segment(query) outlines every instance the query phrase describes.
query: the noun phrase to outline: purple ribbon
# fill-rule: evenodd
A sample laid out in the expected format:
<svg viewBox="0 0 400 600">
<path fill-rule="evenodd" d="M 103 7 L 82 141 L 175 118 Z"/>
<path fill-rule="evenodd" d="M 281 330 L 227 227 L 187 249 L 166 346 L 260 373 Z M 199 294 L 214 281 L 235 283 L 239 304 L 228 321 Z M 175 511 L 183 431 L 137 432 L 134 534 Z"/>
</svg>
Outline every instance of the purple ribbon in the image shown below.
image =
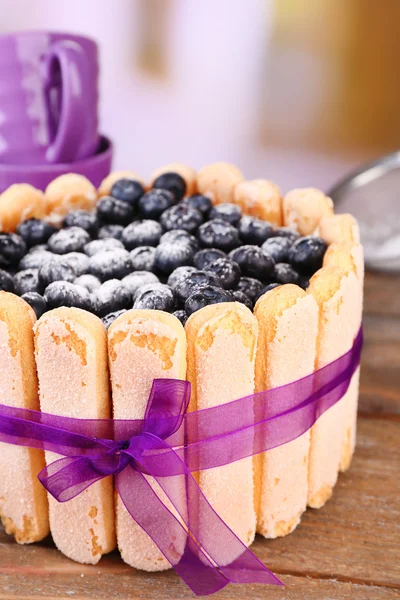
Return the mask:
<svg viewBox="0 0 400 600">
<path fill-rule="evenodd" d="M 274 448 L 296 439 L 312 427 L 320 416 L 343 397 L 347 390 L 352 376 L 359 364 L 362 344 L 361 328 L 351 350 L 315 373 L 289 384 L 251 395 L 217 407 L 186 413 L 190 397 L 190 385 L 186 380 L 154 379 L 144 420 L 86 420 L 61 417 L 39 412 L 0 405 L 0 442 L 52 451 L 64 457 L 47 466 L 37 477 L 57 501 L 64 502 L 75 497 L 95 482 L 114 474 L 117 491 L 130 515 L 151 538 L 178 574 L 197 595 L 213 594 L 229 583 L 251 583 L 282 584 L 239 539 L 212 508 L 193 477 L 192 472 L 218 467 Z M 171 511 L 161 500 L 148 481 L 149 474 L 158 483 L 175 510 Z M 171 544 L 171 531 L 176 542 Z"/>
</svg>

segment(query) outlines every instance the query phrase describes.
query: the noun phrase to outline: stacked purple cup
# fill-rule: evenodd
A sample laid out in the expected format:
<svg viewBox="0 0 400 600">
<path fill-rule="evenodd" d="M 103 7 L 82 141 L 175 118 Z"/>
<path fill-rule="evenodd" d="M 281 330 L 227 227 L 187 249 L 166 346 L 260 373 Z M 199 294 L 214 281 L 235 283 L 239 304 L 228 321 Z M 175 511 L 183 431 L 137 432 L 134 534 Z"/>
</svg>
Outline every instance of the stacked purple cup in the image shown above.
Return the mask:
<svg viewBox="0 0 400 600">
<path fill-rule="evenodd" d="M 110 140 L 98 133 L 98 82 L 99 70 L 97 45 L 93 40 L 77 35 L 39 31 L 0 35 L 0 193 L 15 183 L 28 183 L 42 190 L 54 179 L 60 175 L 72 172 L 84 175 L 97 187 L 111 170 L 112 146 Z"/>
</svg>

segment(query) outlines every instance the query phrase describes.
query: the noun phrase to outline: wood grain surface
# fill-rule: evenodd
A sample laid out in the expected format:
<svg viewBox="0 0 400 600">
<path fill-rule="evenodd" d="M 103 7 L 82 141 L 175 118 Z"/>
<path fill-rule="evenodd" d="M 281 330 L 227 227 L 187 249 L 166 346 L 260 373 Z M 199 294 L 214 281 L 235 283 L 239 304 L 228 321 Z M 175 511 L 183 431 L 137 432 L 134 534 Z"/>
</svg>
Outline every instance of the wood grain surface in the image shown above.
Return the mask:
<svg viewBox="0 0 400 600">
<path fill-rule="evenodd" d="M 362 361 L 360 408 L 356 454 L 350 471 L 340 475 L 333 497 L 322 510 L 307 510 L 300 526 L 288 537 L 269 541 L 258 537 L 252 548 L 259 558 L 283 580 L 286 586 L 283 590 L 264 586 L 228 586 L 213 597 L 222 599 L 317 600 L 375 600 L 400 598 L 400 279 L 367 273 L 364 327 L 365 339 Z M 62 556 L 55 548 L 50 538 L 40 544 L 23 547 L 16 545 L 0 526 L 0 600 L 25 600 L 38 598 L 112 600 L 171 600 L 195 597 L 172 571 L 153 575 L 133 570 L 123 563 L 116 552 L 103 558 L 100 564 L 94 567 L 79 565 Z"/>
</svg>

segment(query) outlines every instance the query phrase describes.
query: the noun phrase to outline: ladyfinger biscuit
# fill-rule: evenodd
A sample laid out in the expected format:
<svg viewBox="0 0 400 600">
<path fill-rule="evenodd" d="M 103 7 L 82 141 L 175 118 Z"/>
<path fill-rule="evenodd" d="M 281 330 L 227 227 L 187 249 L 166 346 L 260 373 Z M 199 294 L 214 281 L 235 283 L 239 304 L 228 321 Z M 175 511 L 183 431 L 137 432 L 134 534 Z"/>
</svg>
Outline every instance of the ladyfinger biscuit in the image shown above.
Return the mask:
<svg viewBox="0 0 400 600">
<path fill-rule="evenodd" d="M 319 308 L 319 326 L 317 342 L 317 355 L 315 368 L 319 369 L 338 358 L 351 348 L 354 338 L 354 323 L 359 314 L 359 296 L 354 294 L 355 281 L 356 277 L 353 272 L 349 274 L 335 266 L 325 266 L 316 273 L 311 279 L 308 291 L 317 301 Z M 341 460 L 342 448 L 350 389 L 344 396 L 333 406 L 322 415 L 311 429 L 311 442 L 309 464 L 309 484 L 308 505 L 314 508 L 320 508 L 330 497 L 336 481 Z"/>
<path fill-rule="evenodd" d="M 314 232 L 322 217 L 329 217 L 333 215 L 333 202 L 320 190 L 313 188 L 304 188 L 302 189 L 295 189 L 287 193 L 283 200 L 283 216 L 285 226 L 291 227 L 298 231 L 302 235 L 310 235 Z"/>
<path fill-rule="evenodd" d="M 282 197 L 280 189 L 271 181 L 260 179 L 239 182 L 234 189 L 233 198 L 233 202 L 241 207 L 243 213 L 249 215 L 254 216 L 279 226 L 283 225 L 282 204 Z"/>
<path fill-rule="evenodd" d="M 144 180 L 136 173 L 132 171 L 126 170 L 122 170 L 120 171 L 115 171 L 109 174 L 101 183 L 98 189 L 98 193 L 99 197 L 110 194 L 112 186 L 119 180 L 124 178 L 137 180 L 146 188 Z"/>
<path fill-rule="evenodd" d="M 15 184 L 11 186 L 0 195 L 0 231 L 9 232 L 15 232 L 19 224 L 26 219 L 35 218 L 42 219 L 46 213 L 46 201 L 42 192 L 28 184 Z"/>
<path fill-rule="evenodd" d="M 244 179 L 242 174 L 238 168 L 226 162 L 217 162 L 204 167 L 197 173 L 197 184 L 198 192 L 210 198 L 213 204 L 228 203 L 233 201 L 234 191 L 235 186 Z"/>
<path fill-rule="evenodd" d="M 250 310 L 240 303 L 224 303 L 205 307 L 191 316 L 185 325 L 188 342 L 188 378 L 192 386 L 192 396 L 190 410 L 200 410 L 224 404 L 233 400 L 252 394 L 254 390 L 254 366 L 257 336 L 257 322 Z M 256 522 L 254 504 L 254 487 L 252 458 L 250 457 L 227 465 L 198 472 L 198 484 L 212 506 L 239 538 L 248 546 L 254 541 Z M 201 512 L 199 516 L 201 526 Z"/>
<path fill-rule="evenodd" d="M 346 241 L 352 242 L 356 244 L 360 243 L 360 237 L 358 224 L 354 217 L 350 214 L 336 214 L 331 216 L 322 217 L 316 230 L 317 234 L 326 241 L 328 245 L 335 242 Z"/>
<path fill-rule="evenodd" d="M 287 284 L 274 289 L 263 295 L 256 304 L 255 312 L 259 325 L 259 336 L 256 361 L 256 391 L 259 392 L 295 381 L 313 372 L 316 358 L 316 343 L 318 328 L 318 307 L 314 298 L 295 285 Z M 310 443 L 310 432 L 308 431 L 291 442 L 254 457 L 257 522 L 257 532 L 268 538 L 275 538 L 288 534 L 299 524 L 301 516 L 307 506 L 308 486 L 308 459 Z"/>
<path fill-rule="evenodd" d="M 35 349 L 40 391 L 40 403 L 42 411 L 61 416 L 86 419 L 101 419 L 110 417 L 110 402 L 107 357 L 106 331 L 99 318 L 81 309 L 63 307 L 48 312 L 39 319 L 34 328 L 35 334 Z M 78 562 L 90 564 L 96 564 L 104 554 L 113 550 L 116 546 L 114 523 L 113 488 L 113 478 L 109 477 L 95 483 L 78 496 L 65 503 L 59 503 L 49 495 L 50 517 L 50 528 L 55 543 L 59 550 L 68 557 Z M 58 459 L 59 455 L 46 451 L 47 465 Z"/>
<path fill-rule="evenodd" d="M 159 378 L 186 379 L 186 339 L 183 327 L 176 317 L 164 312 L 155 310 L 131 310 L 117 318 L 109 328 L 108 337 L 109 358 L 112 386 L 114 419 L 143 419 L 153 380 Z M 119 497 L 116 498 L 117 536 L 118 546 L 124 561 L 135 568 L 150 571 L 159 571 L 171 568 L 169 563 L 148 535 L 132 519 Z M 186 535 L 182 536 L 182 528 L 178 528 L 170 534 L 177 558 L 183 553 L 186 541 Z M 168 508 L 174 512 L 173 508 L 163 492 L 155 481 L 149 477 L 148 481 Z M 182 496 L 182 510 L 185 510 L 185 492 Z"/>
<path fill-rule="evenodd" d="M 40 450 L 0 443 L 0 516 L 7 533 L 14 536 L 17 542 L 23 544 L 39 541 L 47 536 L 49 531 L 47 494 L 37 478 L 38 473 L 45 467 L 44 453 Z M 0 387 L 0 402 L 12 407 L 39 410 L 38 386 L 34 356 L 33 325 L 36 320 L 35 314 L 29 305 L 17 296 L 0 290 L 0 362 L 1 366 Z"/>
<path fill-rule="evenodd" d="M 152 186 L 156 178 L 165 173 L 173 172 L 178 174 L 185 180 L 186 186 L 186 191 L 185 195 L 191 195 L 196 194 L 197 190 L 197 174 L 195 170 L 188 166 L 184 164 L 180 163 L 171 163 L 152 172 L 151 178 L 151 186 Z"/>
<path fill-rule="evenodd" d="M 59 225 L 69 211 L 79 209 L 92 210 L 95 206 L 97 199 L 97 193 L 96 189 L 88 179 L 82 175 L 72 173 L 68 173 L 60 176 L 53 180 L 47 187 L 45 191 L 45 195 L 47 203 L 47 220 L 52 223 Z"/>
</svg>

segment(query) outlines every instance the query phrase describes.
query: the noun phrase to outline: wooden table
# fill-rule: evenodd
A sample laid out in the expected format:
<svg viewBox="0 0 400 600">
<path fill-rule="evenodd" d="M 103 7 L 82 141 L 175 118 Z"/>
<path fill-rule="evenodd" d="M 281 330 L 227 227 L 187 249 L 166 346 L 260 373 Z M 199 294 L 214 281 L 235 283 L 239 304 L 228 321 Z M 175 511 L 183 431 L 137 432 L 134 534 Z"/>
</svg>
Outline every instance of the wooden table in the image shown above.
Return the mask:
<svg viewBox="0 0 400 600">
<path fill-rule="evenodd" d="M 228 586 L 214 597 L 222 599 L 319 600 L 375 600 L 400 598 L 400 278 L 368 273 L 366 281 L 365 330 L 357 450 L 350 471 L 340 477 L 333 497 L 322 510 L 308 510 L 294 533 L 287 537 L 271 541 L 258 537 L 252 549 L 287 585 L 284 589 L 261 586 Z M 18 547 L 0 527 L 0 600 L 48 598 L 69 600 L 88 599 L 140 599 L 163 600 L 195 597 L 172 571 L 151 575 L 133 570 L 122 562 L 117 553 L 104 557 L 99 565 L 94 567 L 76 564 L 57 552 L 50 539 L 43 543 L 27 547 Z"/>
</svg>

